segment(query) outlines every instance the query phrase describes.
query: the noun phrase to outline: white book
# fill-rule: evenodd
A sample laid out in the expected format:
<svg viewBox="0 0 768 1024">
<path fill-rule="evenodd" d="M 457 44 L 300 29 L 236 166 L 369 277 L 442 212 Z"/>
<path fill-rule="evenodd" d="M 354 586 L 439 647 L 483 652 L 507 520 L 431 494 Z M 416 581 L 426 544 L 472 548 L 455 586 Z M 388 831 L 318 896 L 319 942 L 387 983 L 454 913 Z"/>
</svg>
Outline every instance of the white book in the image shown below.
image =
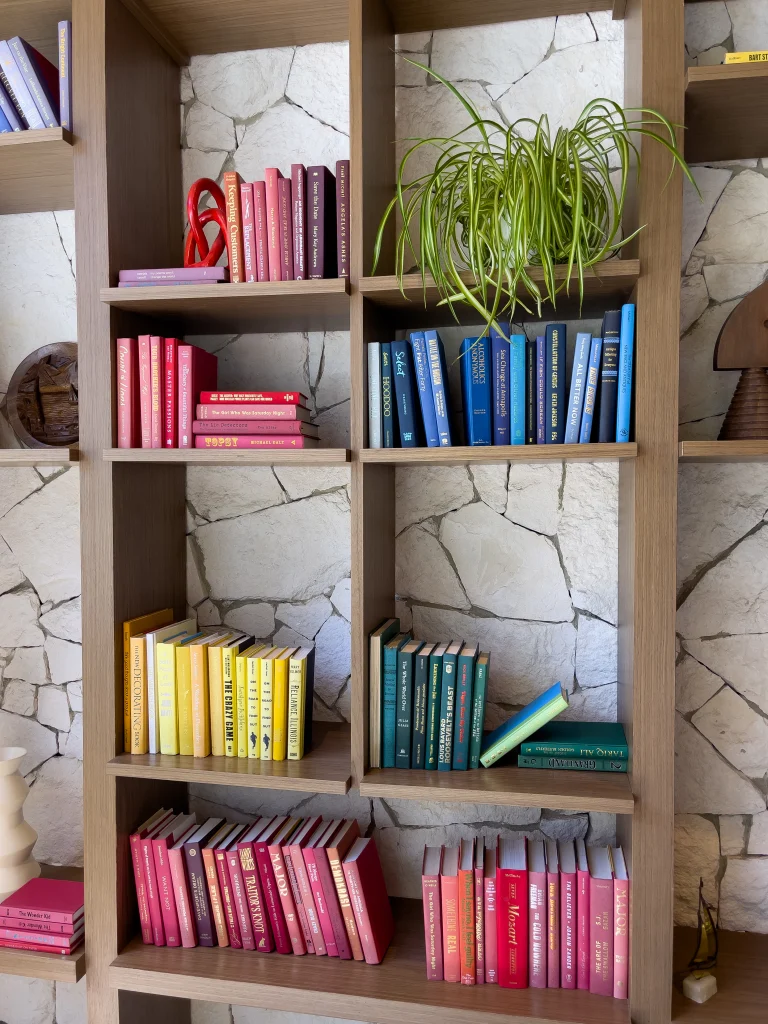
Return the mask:
<svg viewBox="0 0 768 1024">
<path fill-rule="evenodd" d="M 381 347 L 379 342 L 368 343 L 368 411 L 369 415 L 368 448 L 382 448 L 382 412 L 381 389 Z"/>
<path fill-rule="evenodd" d="M 188 618 L 146 634 L 147 682 L 148 734 L 149 753 L 160 753 L 159 719 L 157 698 L 156 677 L 156 647 L 157 643 L 192 634 L 197 631 L 197 625 L 196 618 Z"/>
</svg>

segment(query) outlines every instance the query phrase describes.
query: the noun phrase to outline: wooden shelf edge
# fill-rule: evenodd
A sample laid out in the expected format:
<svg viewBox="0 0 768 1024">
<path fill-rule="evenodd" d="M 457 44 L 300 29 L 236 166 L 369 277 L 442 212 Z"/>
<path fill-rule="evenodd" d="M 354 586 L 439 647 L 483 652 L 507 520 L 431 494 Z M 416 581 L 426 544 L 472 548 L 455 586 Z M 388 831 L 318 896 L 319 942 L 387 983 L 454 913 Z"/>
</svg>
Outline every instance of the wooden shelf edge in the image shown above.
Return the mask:
<svg viewBox="0 0 768 1024">
<path fill-rule="evenodd" d="M 345 796 L 351 785 L 351 773 L 345 778 L 323 778 L 319 776 L 296 777 L 265 772 L 261 774 L 256 771 L 216 771 L 202 767 L 199 763 L 206 760 L 180 756 L 173 759 L 180 762 L 198 762 L 198 764 L 180 764 L 171 767 L 148 760 L 158 755 L 125 755 L 118 756 L 107 763 L 106 770 L 109 775 L 123 777 L 172 781 L 183 783 L 195 783 L 275 790 L 318 793 Z M 301 762 L 277 762 L 276 764 L 299 764 Z M 262 762 L 253 762 L 258 766 Z"/>
<path fill-rule="evenodd" d="M 103 450 L 104 461 L 127 463 L 154 463 L 204 465 L 300 465 L 311 466 L 347 464 L 350 460 L 350 449 L 323 448 L 291 450 L 271 449 L 262 450 L 232 449 L 211 450 L 201 449 L 128 449 L 113 448 Z"/>
<path fill-rule="evenodd" d="M 0 948 L 0 975 L 5 974 L 44 980 L 74 984 L 84 976 L 86 967 L 85 950 L 82 946 L 78 951 L 68 956 L 58 954 L 6 948 Z"/>
<path fill-rule="evenodd" d="M 72 148 L 74 142 L 74 138 L 71 132 L 65 128 L 57 127 L 55 128 L 29 129 L 19 132 L 7 132 L 0 135 L 0 149 L 31 145 L 40 145 L 54 143 L 61 143 Z"/>
<path fill-rule="evenodd" d="M 731 64 L 696 66 L 692 66 L 687 69 L 687 86 L 694 86 L 701 83 L 722 83 L 735 80 L 768 78 L 768 63 L 754 63 L 752 64 Z"/>
<path fill-rule="evenodd" d="M 467 463 L 539 462 L 560 461 L 607 461 L 635 459 L 638 455 L 638 445 L 634 442 L 618 444 L 590 444 L 495 446 L 428 448 L 403 449 L 399 448 L 362 449 L 354 453 L 356 460 L 365 463 L 401 464 L 405 463 L 455 465 Z"/>
<path fill-rule="evenodd" d="M 222 301 L 233 299 L 262 299 L 293 298 L 298 299 L 308 296 L 344 296 L 350 293 L 349 278 L 329 278 L 292 281 L 232 284 L 228 283 L 179 286 L 161 284 L 143 288 L 104 287 L 100 292 L 100 302 L 122 308 L 140 308 L 142 304 L 163 299 L 177 306 L 189 298 Z"/>
<path fill-rule="evenodd" d="M 69 465 L 79 461 L 79 450 L 75 447 L 70 448 L 40 449 L 0 449 L 0 466 L 13 467 L 43 465 Z"/>
<path fill-rule="evenodd" d="M 683 441 L 679 442 L 678 450 L 679 460 L 685 462 L 753 462 L 768 461 L 768 440 L 718 441 Z"/>
</svg>

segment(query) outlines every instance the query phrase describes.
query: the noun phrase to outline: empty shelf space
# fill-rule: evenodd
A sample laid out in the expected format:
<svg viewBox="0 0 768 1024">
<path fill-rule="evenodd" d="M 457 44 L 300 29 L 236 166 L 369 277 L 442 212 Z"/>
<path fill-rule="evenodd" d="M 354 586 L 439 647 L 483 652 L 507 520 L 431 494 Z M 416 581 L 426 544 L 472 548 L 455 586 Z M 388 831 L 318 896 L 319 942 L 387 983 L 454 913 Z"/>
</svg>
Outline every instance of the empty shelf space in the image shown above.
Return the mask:
<svg viewBox="0 0 768 1024">
<path fill-rule="evenodd" d="M 764 157 L 768 150 L 768 64 L 731 64 L 688 68 L 686 96 L 686 129 L 684 141 L 686 161 L 692 163 Z"/>
<path fill-rule="evenodd" d="M 704 1004 L 697 1004 L 682 996 L 681 981 L 687 965 L 696 948 L 696 929 L 679 927 L 675 929 L 675 949 L 674 966 L 676 971 L 672 1013 L 673 1022 L 683 1021 L 688 1024 L 761 1024 L 765 1020 L 768 997 L 768 978 L 764 968 L 768 957 L 768 935 L 737 932 L 719 931 L 718 965 L 713 970 L 718 986 L 718 993 Z"/>
</svg>

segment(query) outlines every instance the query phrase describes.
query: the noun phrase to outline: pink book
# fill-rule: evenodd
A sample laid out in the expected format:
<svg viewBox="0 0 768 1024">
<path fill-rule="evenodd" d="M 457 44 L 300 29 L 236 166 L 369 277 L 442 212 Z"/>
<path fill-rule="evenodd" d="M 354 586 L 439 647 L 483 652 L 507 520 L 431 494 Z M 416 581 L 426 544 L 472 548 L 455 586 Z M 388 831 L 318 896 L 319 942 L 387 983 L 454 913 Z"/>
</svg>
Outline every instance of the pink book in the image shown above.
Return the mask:
<svg viewBox="0 0 768 1024">
<path fill-rule="evenodd" d="M 255 233 L 256 273 L 257 281 L 269 281 L 268 244 L 267 215 L 266 204 L 266 186 L 264 181 L 253 182 Z"/>
<path fill-rule="evenodd" d="M 293 450 L 318 447 L 318 439 L 299 435 L 282 436 L 269 434 L 265 435 L 199 435 L 195 435 L 195 448 L 210 449 L 283 449 Z"/>
<path fill-rule="evenodd" d="M 573 841 L 559 842 L 560 886 L 560 940 L 561 962 L 561 988 L 566 989 L 575 989 L 577 976 L 577 878 L 575 845 Z"/>
<path fill-rule="evenodd" d="M 547 840 L 545 845 L 547 866 L 547 988 L 560 988 L 560 937 L 559 906 L 560 902 L 559 891 L 559 862 L 557 842 L 553 840 Z"/>
<path fill-rule="evenodd" d="M 271 839 L 268 848 L 292 950 L 296 956 L 313 951 L 306 942 L 306 929 L 302 915 L 301 898 L 288 843 L 296 832 L 303 828 L 304 819 L 293 817 L 285 819 L 281 828 Z"/>
<path fill-rule="evenodd" d="M 256 863 L 253 847 L 254 839 L 259 835 L 270 819 L 263 817 L 256 821 L 246 833 L 239 839 L 237 846 L 249 908 L 256 949 L 262 952 L 272 952 L 274 945 L 258 867 Z"/>
<path fill-rule="evenodd" d="M 229 404 L 207 403 L 199 403 L 196 407 L 196 419 L 201 420 L 270 420 L 309 421 L 311 417 L 310 411 L 305 406 L 294 403 L 286 404 L 269 404 L 249 403 Z"/>
<path fill-rule="evenodd" d="M 157 946 L 162 946 L 166 945 L 163 918 L 158 889 L 158 883 L 152 847 L 152 841 L 155 833 L 151 833 L 139 841 L 141 859 L 152 934 L 152 943 Z"/>
<path fill-rule="evenodd" d="M 547 988 L 546 925 L 547 897 L 547 881 L 544 845 L 543 841 L 533 840 L 528 843 L 529 932 L 529 986 L 535 988 Z"/>
<path fill-rule="evenodd" d="M 498 984 L 498 969 L 496 891 L 496 849 L 486 848 L 484 860 L 484 927 L 485 949 L 485 983 L 490 984 Z"/>
<path fill-rule="evenodd" d="M 243 949 L 250 950 L 256 949 L 256 945 L 239 853 L 237 846 L 237 840 L 243 833 L 243 829 L 238 829 L 232 839 L 228 840 L 225 847 L 226 861 L 226 867 L 228 872 L 232 897 Z"/>
<path fill-rule="evenodd" d="M 619 999 L 628 999 L 629 949 L 629 880 L 623 850 L 619 847 L 611 849 L 614 869 L 614 917 L 613 921 L 614 945 L 613 997 Z"/>
<path fill-rule="evenodd" d="M 244 282 L 257 282 L 254 201 L 253 185 L 249 183 L 242 183 L 240 187 L 242 224 L 243 228 L 243 250 Z"/>
<path fill-rule="evenodd" d="M 196 947 L 197 943 L 197 935 L 195 918 L 191 903 L 189 887 L 184 862 L 184 853 L 183 846 L 186 836 L 169 850 L 169 862 L 180 931 L 182 946 L 186 948 Z"/>
<path fill-rule="evenodd" d="M 180 839 L 188 834 L 196 825 L 195 814 L 180 815 L 170 822 L 156 835 L 152 838 L 152 849 L 157 877 L 158 892 L 166 942 L 169 947 L 177 947 L 182 946 L 179 921 L 174 894 L 169 859 L 169 849 Z"/>
<path fill-rule="evenodd" d="M 291 859 L 301 899 L 301 906 L 297 907 L 302 926 L 305 930 L 305 936 L 308 952 L 312 946 L 316 955 L 327 955 L 327 949 L 324 937 L 322 932 L 316 907 L 303 854 L 303 847 L 319 823 L 320 818 L 312 819 L 313 823 L 312 827 L 307 832 L 307 822 L 302 825 L 301 831 L 291 841 L 286 852 Z M 299 842 L 299 835 L 303 836 Z"/>
<path fill-rule="evenodd" d="M 339 953 L 330 913 L 320 875 L 317 862 L 317 846 L 322 842 L 333 822 L 324 822 L 321 819 L 302 851 L 310 886 L 319 923 L 328 956 L 339 957 Z"/>
<path fill-rule="evenodd" d="M 163 448 L 163 389 L 162 385 L 163 369 L 163 339 L 158 336 L 150 336 L 150 390 L 151 412 L 151 448 Z"/>
<path fill-rule="evenodd" d="M 291 185 L 293 213 L 293 250 L 294 276 L 295 280 L 302 280 L 307 278 L 306 227 L 306 167 L 302 164 L 291 164 Z"/>
<path fill-rule="evenodd" d="M 484 926 L 484 874 L 485 852 L 484 837 L 477 837 L 475 845 L 474 881 L 475 918 L 475 948 L 476 984 L 485 984 L 485 955 L 486 957 Z"/>
<path fill-rule="evenodd" d="M 443 981 L 443 961 L 440 881 L 440 874 L 443 851 L 442 847 L 425 847 L 422 866 L 422 896 L 425 934 L 426 968 L 428 980 Z"/>
<path fill-rule="evenodd" d="M 265 168 L 266 188 L 267 243 L 268 253 L 269 281 L 282 281 L 282 262 L 280 240 L 279 198 L 278 181 L 283 177 L 278 168 Z"/>
<path fill-rule="evenodd" d="M 290 954 L 293 950 L 284 912 L 282 900 L 288 883 L 282 871 L 280 877 L 280 890 L 278 890 L 278 883 L 269 850 L 269 845 L 288 820 L 286 816 L 272 818 L 254 841 L 253 846 L 255 858 L 259 869 L 261 882 L 273 937 L 277 953 Z"/>
<path fill-rule="evenodd" d="M 150 335 L 141 335 L 138 340 L 139 391 L 140 397 L 140 414 L 141 448 L 152 448 L 152 419 L 151 396 L 151 376 Z"/>
<path fill-rule="evenodd" d="M 577 879 L 577 911 L 576 934 L 577 958 L 577 989 L 589 991 L 589 972 L 590 956 L 589 933 L 590 910 L 589 897 L 589 873 L 585 842 L 578 838 L 575 843 L 576 849 Z"/>
<path fill-rule="evenodd" d="M 294 280 L 293 253 L 293 222 L 291 188 L 291 179 L 282 177 L 278 182 L 278 206 L 280 233 L 281 263 L 281 280 Z"/>
<path fill-rule="evenodd" d="M 39 947 L 47 951 L 59 953 L 70 953 L 83 941 L 84 925 L 82 921 L 79 929 L 71 936 L 44 933 L 14 926 L 0 927 L 0 947 L 23 948 L 28 945 Z"/>
<path fill-rule="evenodd" d="M 178 400 L 178 351 L 179 341 L 174 338 L 165 338 L 163 344 L 163 406 L 162 410 L 163 422 L 163 447 L 168 448 L 176 448 L 178 444 L 178 418 L 177 414 Z"/>
<path fill-rule="evenodd" d="M 330 824 L 327 831 L 315 847 L 315 861 L 325 897 L 325 903 L 330 916 L 338 954 L 340 959 L 351 960 L 353 956 L 346 927 L 339 900 L 339 896 L 334 879 L 328 856 L 328 847 L 334 844 L 336 835 L 346 827 L 343 819 L 335 819 Z"/>
<path fill-rule="evenodd" d="M 138 347 L 136 338 L 118 338 L 116 355 L 117 359 L 116 373 L 117 383 L 117 419 L 118 447 L 127 449 L 140 447 L 139 379 L 138 368 Z"/>
<path fill-rule="evenodd" d="M 442 934 L 443 942 L 443 975 L 446 982 L 459 983 L 461 978 L 459 939 L 458 902 L 459 896 L 458 878 L 459 852 L 458 846 L 443 849 L 443 859 L 440 877 Z"/>
<path fill-rule="evenodd" d="M 613 918 L 614 912 L 613 873 L 609 848 L 605 847 L 588 847 L 587 854 L 590 876 L 590 993 L 611 997 L 613 993 L 613 982 L 614 952 L 613 943 L 614 925 Z"/>
<path fill-rule="evenodd" d="M 194 448 L 194 436 L 192 432 L 192 424 L 195 418 L 195 411 L 200 393 L 204 390 L 215 390 L 217 383 L 217 357 L 195 346 L 189 345 L 178 345 L 178 447 L 183 448 Z"/>
<path fill-rule="evenodd" d="M 38 877 L 30 880 L 4 899 L 0 905 L 0 918 L 7 927 L 8 919 L 12 918 L 22 922 L 21 927 L 27 927 L 26 921 L 47 922 L 73 925 L 76 931 L 80 926 L 84 916 L 84 886 L 82 882 Z M 139 833 L 159 820 L 158 816 L 169 812 L 158 812 L 140 828 Z"/>
</svg>

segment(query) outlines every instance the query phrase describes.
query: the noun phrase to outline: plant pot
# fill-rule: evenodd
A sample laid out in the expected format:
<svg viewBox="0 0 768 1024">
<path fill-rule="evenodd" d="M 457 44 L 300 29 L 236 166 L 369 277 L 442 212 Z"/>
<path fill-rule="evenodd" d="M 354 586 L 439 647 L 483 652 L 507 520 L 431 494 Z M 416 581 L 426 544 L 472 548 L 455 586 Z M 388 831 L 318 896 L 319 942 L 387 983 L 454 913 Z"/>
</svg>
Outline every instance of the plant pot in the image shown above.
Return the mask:
<svg viewBox="0 0 768 1024">
<path fill-rule="evenodd" d="M 32 857 L 31 852 L 37 839 L 37 833 L 23 818 L 23 805 L 29 793 L 29 786 L 19 771 L 19 766 L 27 751 L 22 747 L 0 747 L 0 902 L 31 879 L 39 876 L 41 872 L 40 866 Z"/>
</svg>

